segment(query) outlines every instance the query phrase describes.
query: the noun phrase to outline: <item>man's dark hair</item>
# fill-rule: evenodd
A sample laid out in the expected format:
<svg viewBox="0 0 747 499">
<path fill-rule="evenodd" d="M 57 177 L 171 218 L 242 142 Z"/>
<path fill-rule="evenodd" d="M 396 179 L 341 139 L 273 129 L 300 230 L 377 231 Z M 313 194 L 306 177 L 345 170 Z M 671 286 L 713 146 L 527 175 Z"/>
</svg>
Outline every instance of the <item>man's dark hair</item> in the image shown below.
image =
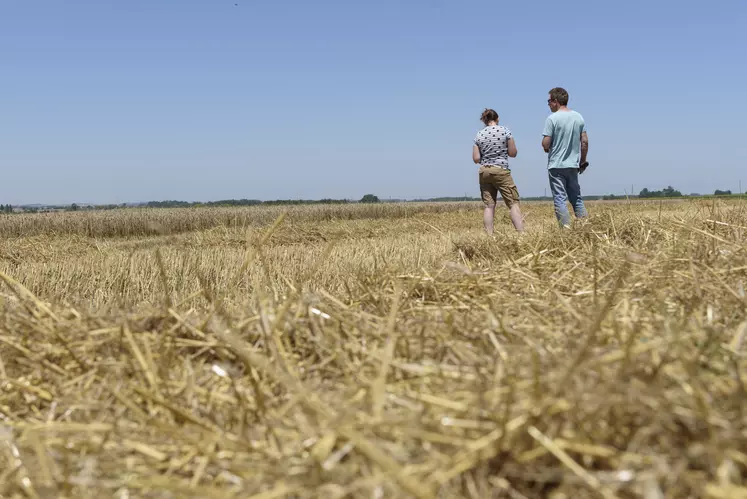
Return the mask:
<svg viewBox="0 0 747 499">
<path fill-rule="evenodd" d="M 569 100 L 569 96 L 566 90 L 560 87 L 557 87 L 550 90 L 549 95 L 551 100 L 555 101 L 562 106 L 567 106 Z"/>
<path fill-rule="evenodd" d="M 492 109 L 486 108 L 481 115 L 480 120 L 487 126 L 488 123 L 492 121 L 497 121 L 498 119 L 498 115 L 496 111 Z"/>
</svg>

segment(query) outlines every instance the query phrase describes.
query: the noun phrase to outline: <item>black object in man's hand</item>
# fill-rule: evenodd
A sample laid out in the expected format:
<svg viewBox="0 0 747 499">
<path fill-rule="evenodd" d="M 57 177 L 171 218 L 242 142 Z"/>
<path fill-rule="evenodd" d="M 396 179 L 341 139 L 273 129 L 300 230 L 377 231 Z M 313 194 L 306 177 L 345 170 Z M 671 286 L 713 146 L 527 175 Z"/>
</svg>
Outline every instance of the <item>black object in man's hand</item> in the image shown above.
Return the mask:
<svg viewBox="0 0 747 499">
<path fill-rule="evenodd" d="M 586 169 L 588 168 L 590 162 L 586 161 L 580 164 L 579 173 L 582 174 L 583 174 Z"/>
</svg>

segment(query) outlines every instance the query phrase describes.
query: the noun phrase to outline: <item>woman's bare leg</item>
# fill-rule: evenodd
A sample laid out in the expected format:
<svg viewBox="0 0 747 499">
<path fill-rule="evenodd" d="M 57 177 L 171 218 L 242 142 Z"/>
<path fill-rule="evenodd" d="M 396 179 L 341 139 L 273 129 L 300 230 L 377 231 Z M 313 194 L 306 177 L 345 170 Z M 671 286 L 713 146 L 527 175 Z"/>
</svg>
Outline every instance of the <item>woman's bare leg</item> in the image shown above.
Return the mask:
<svg viewBox="0 0 747 499">
<path fill-rule="evenodd" d="M 485 206 L 484 211 L 484 226 L 487 233 L 491 235 L 493 234 L 494 222 L 493 224 L 494 218 L 495 205 L 490 206 Z"/>
<path fill-rule="evenodd" d="M 513 224 L 517 231 L 522 232 L 524 228 L 523 225 L 523 221 L 519 205 L 518 203 L 514 203 L 509 210 L 511 219 Z"/>
</svg>

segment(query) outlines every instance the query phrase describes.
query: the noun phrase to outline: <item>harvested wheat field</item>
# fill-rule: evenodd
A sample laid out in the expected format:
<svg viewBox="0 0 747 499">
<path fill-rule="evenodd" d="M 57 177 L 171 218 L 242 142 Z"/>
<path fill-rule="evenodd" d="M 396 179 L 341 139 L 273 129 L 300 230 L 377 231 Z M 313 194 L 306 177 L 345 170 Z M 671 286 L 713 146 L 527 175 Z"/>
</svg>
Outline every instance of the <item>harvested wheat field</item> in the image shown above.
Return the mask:
<svg viewBox="0 0 747 499">
<path fill-rule="evenodd" d="M 501 208 L 493 239 L 482 233 L 479 203 L 349 205 L 281 208 L 141 210 L 0 216 L 0 276 L 4 280 L 0 336 L 0 497 L 10 497 L 431 498 L 746 498 L 747 487 L 747 201 L 690 201 L 673 203 L 646 202 L 590 203 L 590 221 L 563 232 L 556 227 L 550 203 L 525 203 L 528 231 L 519 238 Z"/>
</svg>

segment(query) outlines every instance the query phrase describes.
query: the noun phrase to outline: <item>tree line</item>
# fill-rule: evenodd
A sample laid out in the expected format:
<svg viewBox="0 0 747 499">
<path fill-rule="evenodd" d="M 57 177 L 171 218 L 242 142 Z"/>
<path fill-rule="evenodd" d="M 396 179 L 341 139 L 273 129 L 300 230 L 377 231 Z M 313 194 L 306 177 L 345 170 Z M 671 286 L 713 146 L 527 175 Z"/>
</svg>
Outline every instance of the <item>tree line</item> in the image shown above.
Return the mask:
<svg viewBox="0 0 747 499">
<path fill-rule="evenodd" d="M 293 199 L 263 201 L 259 199 L 231 199 L 203 202 L 194 202 L 175 200 L 151 201 L 137 205 L 127 204 L 88 205 L 80 206 L 75 203 L 65 206 L 57 206 L 40 209 L 36 207 L 22 207 L 22 211 L 26 212 L 49 211 L 108 210 L 124 208 L 129 206 L 155 208 L 208 207 L 230 207 L 263 205 L 267 206 L 282 205 L 346 204 L 357 202 L 349 199 L 337 199 L 327 198 L 316 200 Z M 600 195 L 584 195 L 585 200 L 618 200 L 630 197 L 644 199 L 688 197 L 702 197 L 711 196 L 697 193 L 686 195 L 671 186 L 658 190 L 651 190 L 644 188 L 637 194 L 627 195 L 612 194 Z M 480 201 L 479 197 L 460 196 L 456 197 L 443 197 L 423 198 L 410 200 L 398 199 L 389 199 L 388 202 L 453 202 Z M 373 194 L 366 194 L 356 203 L 378 203 L 382 202 L 379 197 Z M 712 196 L 739 196 L 745 194 L 735 194 L 730 190 L 724 190 L 716 189 Z M 550 196 L 522 197 L 526 201 L 544 201 L 553 200 Z M 0 213 L 13 213 L 13 207 L 9 204 L 0 204 Z"/>
<path fill-rule="evenodd" d="M 280 205 L 313 204 L 346 204 L 352 201 L 344 199 L 330 199 L 326 198 L 318 200 L 305 200 L 301 199 L 295 200 L 273 200 L 265 201 L 253 199 L 232 199 L 203 202 L 193 202 L 172 200 L 160 201 L 151 201 L 144 204 L 144 206 L 154 208 L 164 208 L 193 207 L 204 206 L 209 207 L 220 206 L 229 207 L 267 205 L 265 206 Z"/>
<path fill-rule="evenodd" d="M 637 195 L 620 195 L 610 194 L 599 197 L 593 196 L 584 196 L 585 199 L 601 199 L 605 200 L 624 199 L 627 197 L 635 197 L 643 199 L 656 198 L 698 197 L 717 196 L 738 196 L 741 194 L 735 194 L 730 190 L 724 190 L 716 189 L 712 195 L 707 194 L 693 193 L 686 195 L 671 186 L 667 186 L 666 188 L 659 190 L 650 190 L 647 188 L 642 189 Z"/>
</svg>

